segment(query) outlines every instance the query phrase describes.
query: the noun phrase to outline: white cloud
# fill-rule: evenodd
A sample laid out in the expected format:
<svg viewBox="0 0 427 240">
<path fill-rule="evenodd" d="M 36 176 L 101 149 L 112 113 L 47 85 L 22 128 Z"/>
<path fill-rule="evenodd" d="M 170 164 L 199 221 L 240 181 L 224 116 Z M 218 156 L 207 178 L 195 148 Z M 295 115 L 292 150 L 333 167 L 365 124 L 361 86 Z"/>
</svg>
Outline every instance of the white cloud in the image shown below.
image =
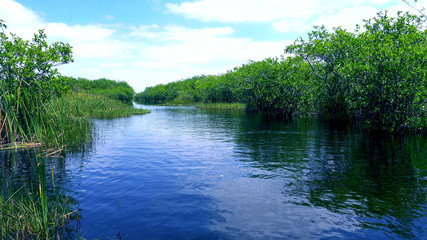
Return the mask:
<svg viewBox="0 0 427 240">
<path fill-rule="evenodd" d="M 106 14 L 105 16 L 104 14 L 104 19 L 108 21 L 116 20 L 115 19 L 115 17 L 111 15 Z"/>
<path fill-rule="evenodd" d="M 276 20 L 291 17 L 295 17 L 305 18 L 320 11 L 327 11 L 332 6 L 331 1 L 325 0 L 307 0 L 303 1 L 285 0 L 235 0 L 231 1 L 227 0 L 200 0 L 202 1 L 186 2 L 178 4 L 170 3 L 166 4 L 166 8 L 171 12 L 182 15 L 190 19 L 196 19 L 204 21 L 233 22 L 262 22 Z M 338 7 L 341 6 L 341 1 L 336 1 L 335 5 Z"/>
<path fill-rule="evenodd" d="M 123 63 L 119 62 L 106 62 L 108 63 L 104 63 L 100 65 L 103 68 L 121 68 L 123 67 Z"/>
<path fill-rule="evenodd" d="M 206 22 L 235 23 L 248 22 L 256 22 L 271 23 L 275 30 L 282 33 L 293 32 L 305 32 L 312 29 L 312 25 L 324 25 L 332 27 L 341 26 L 350 30 L 354 29 L 356 23 L 362 23 L 361 19 L 368 19 L 374 17 L 378 11 L 387 9 L 394 10 L 407 10 L 410 8 L 405 6 L 401 0 L 305 0 L 301 1 L 289 0 L 198 0 L 194 1 L 186 1 L 179 3 L 169 3 L 165 5 L 169 12 L 184 16 L 189 19 L 194 19 Z M 426 6 L 426 0 L 419 0 L 416 4 L 420 9 Z M 390 8 L 393 5 L 397 7 Z"/>
<path fill-rule="evenodd" d="M 383 9 L 372 7 L 374 6 L 361 5 L 350 8 L 345 8 L 338 11 L 333 14 L 323 14 L 318 17 L 314 22 L 313 20 L 313 25 L 325 25 L 328 29 L 332 29 L 334 27 L 341 27 L 351 31 L 355 30 L 357 23 L 361 26 L 364 24 L 363 20 L 371 19 L 371 18 L 375 17 L 378 12 L 387 10 L 390 16 L 396 16 L 398 11 L 408 11 L 413 14 L 419 14 L 419 12 L 413 8 L 410 7 L 402 2 L 402 4 L 396 5 Z M 416 6 L 422 6 L 427 2 L 426 0 L 418 1 Z M 382 3 L 386 3 L 391 1 L 383 0 L 377 0 L 373 2 Z"/>
<path fill-rule="evenodd" d="M 9 8 L 1 8 L 0 15 L 7 23 L 11 22 L 9 30 L 16 33 L 20 36 L 32 36 L 38 29 L 45 28 L 49 41 L 61 41 L 70 43 L 73 47 L 75 62 L 71 64 L 63 65 L 59 67 L 61 74 L 77 77 L 84 77 L 94 79 L 104 77 L 117 80 L 125 80 L 138 91 L 142 91 L 145 87 L 177 80 L 200 74 L 218 74 L 250 60 L 261 60 L 267 57 L 278 56 L 283 53 L 285 42 L 281 41 L 255 41 L 248 38 L 234 37 L 235 31 L 232 27 L 214 27 L 192 28 L 176 25 L 168 25 L 162 26 L 155 24 L 136 27 L 129 26 L 88 24 L 84 25 L 72 25 L 61 23 L 47 22 L 31 10 L 11 0 L 1 0 Z M 15 12 L 26 17 L 17 19 Z"/>
<path fill-rule="evenodd" d="M 102 41 L 109 38 L 114 34 L 115 30 L 102 27 L 95 25 L 87 25 L 83 26 L 79 25 L 72 25 L 72 26 L 62 23 L 45 23 L 43 26 L 49 36 L 67 39 L 71 39 L 75 40 L 77 39 L 80 41 L 88 41 L 92 42 L 97 41 Z"/>
<path fill-rule="evenodd" d="M 17 34 L 21 37 L 27 39 L 31 39 L 35 33 L 35 29 L 40 28 L 42 21 L 41 17 L 39 16 L 31 10 L 12 0 L 0 0 L 0 19 L 4 20 L 8 28 L 7 30 L 13 30 L 13 32 Z"/>
<path fill-rule="evenodd" d="M 312 26 L 301 21 L 296 19 L 285 19 L 280 21 L 272 23 L 273 28 L 278 32 L 285 33 L 290 32 L 294 32 L 305 33 L 313 28 L 312 27 Z"/>
<path fill-rule="evenodd" d="M 156 25 L 143 25 L 133 31 L 130 35 L 134 36 L 138 36 L 148 38 L 155 40 L 168 41 L 190 41 L 196 38 L 200 39 L 204 39 L 218 37 L 231 34 L 235 31 L 230 27 L 206 28 L 192 29 L 181 26 L 171 25 L 167 25 L 163 27 Z"/>
<path fill-rule="evenodd" d="M 392 13 L 396 13 L 398 11 L 408 11 L 413 14 L 419 15 L 420 14 L 419 12 L 420 10 L 424 10 L 424 14 L 427 14 L 427 0 L 417 0 L 417 2 L 415 4 L 413 0 L 411 1 L 410 2 L 410 6 L 407 5 L 402 2 L 399 4 L 392 6 L 387 9 L 388 10 Z"/>
<path fill-rule="evenodd" d="M 227 0 L 199 0 L 197 1 L 187 1 L 180 3 L 170 3 L 166 4 L 166 8 L 171 12 L 177 14 L 182 15 L 190 19 L 196 19 L 204 21 L 233 22 L 260 22 L 273 21 L 292 18 L 299 19 L 306 19 L 314 15 L 333 12 L 344 8 L 362 5 L 366 5 L 383 6 L 392 3 L 398 2 L 401 0 L 305 0 L 301 1 L 289 0 L 235 0 L 231 1 Z"/>
<path fill-rule="evenodd" d="M 350 31 L 354 31 L 356 24 L 363 25 L 363 19 L 369 19 L 376 15 L 379 10 L 373 7 L 367 6 L 358 6 L 351 8 L 345 8 L 339 11 L 334 14 L 328 15 L 322 14 L 318 19 L 313 22 L 313 24 L 318 26 L 323 25 L 329 29 L 331 29 L 334 27 L 341 27 Z"/>
<path fill-rule="evenodd" d="M 9 30 L 29 40 L 38 29 L 45 29 L 49 41 L 61 41 L 70 43 L 73 47 L 75 62 L 71 64 L 60 66 L 60 72 L 64 75 L 94 79 L 104 77 L 117 80 L 125 80 L 137 91 L 142 91 L 145 87 L 177 80 L 201 74 L 218 74 L 251 60 L 260 60 L 281 55 L 285 46 L 294 41 L 294 36 L 289 42 L 286 38 L 278 40 L 258 40 L 236 36 L 240 32 L 236 23 L 232 27 L 222 24 L 218 26 L 212 25 L 208 27 L 192 28 L 176 24 L 128 26 L 115 24 L 112 18 L 106 15 L 105 19 L 111 19 L 110 25 L 92 24 L 72 25 L 59 22 L 48 22 L 35 12 L 12 0 L 0 0 L 0 18 L 5 20 Z M 363 17 L 370 18 L 372 13 L 379 6 L 386 5 L 391 1 L 385 0 L 348 0 L 338 1 L 316 0 L 295 1 L 279 0 L 201 0 L 192 2 L 187 1 L 180 4 L 166 4 L 168 11 L 193 19 L 225 23 L 258 22 L 270 24 L 277 32 L 308 32 L 314 24 L 353 26 Z"/>
</svg>

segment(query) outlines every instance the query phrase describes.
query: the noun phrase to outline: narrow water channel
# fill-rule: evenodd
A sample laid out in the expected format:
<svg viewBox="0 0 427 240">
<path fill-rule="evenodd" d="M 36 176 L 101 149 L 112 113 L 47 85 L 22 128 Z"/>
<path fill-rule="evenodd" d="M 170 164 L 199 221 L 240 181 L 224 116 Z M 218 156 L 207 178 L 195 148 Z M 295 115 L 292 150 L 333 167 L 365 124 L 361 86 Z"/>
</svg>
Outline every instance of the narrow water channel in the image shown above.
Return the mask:
<svg viewBox="0 0 427 240">
<path fill-rule="evenodd" d="M 427 234 L 427 138 L 418 136 L 375 136 L 343 129 L 337 130 L 315 121 L 275 121 L 242 112 L 201 110 L 191 107 L 159 107 L 143 106 L 151 110 L 150 114 L 110 120 L 96 120 L 96 136 L 93 145 L 81 152 L 68 154 L 62 162 L 60 180 L 71 189 L 70 193 L 78 205 L 80 216 L 80 234 L 86 239 L 342 239 L 424 239 Z"/>
</svg>

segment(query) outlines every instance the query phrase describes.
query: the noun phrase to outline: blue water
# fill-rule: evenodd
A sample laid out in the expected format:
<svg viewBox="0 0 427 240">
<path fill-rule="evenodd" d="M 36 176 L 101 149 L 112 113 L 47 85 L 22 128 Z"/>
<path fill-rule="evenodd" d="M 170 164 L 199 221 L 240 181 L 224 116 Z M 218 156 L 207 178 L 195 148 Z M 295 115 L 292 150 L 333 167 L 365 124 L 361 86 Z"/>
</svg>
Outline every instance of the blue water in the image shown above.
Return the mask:
<svg viewBox="0 0 427 240">
<path fill-rule="evenodd" d="M 80 214 L 80 235 L 87 239 L 343 239 L 427 239 L 427 141 L 425 137 L 415 136 L 407 137 L 377 136 L 345 129 L 335 129 L 315 121 L 296 121 L 290 122 L 265 119 L 257 115 L 250 115 L 243 112 L 202 110 L 189 107 L 158 107 L 144 106 L 152 111 L 150 114 L 110 120 L 95 120 L 96 136 L 93 145 L 83 152 L 69 154 L 65 157 L 63 178 L 67 179 Z"/>
</svg>

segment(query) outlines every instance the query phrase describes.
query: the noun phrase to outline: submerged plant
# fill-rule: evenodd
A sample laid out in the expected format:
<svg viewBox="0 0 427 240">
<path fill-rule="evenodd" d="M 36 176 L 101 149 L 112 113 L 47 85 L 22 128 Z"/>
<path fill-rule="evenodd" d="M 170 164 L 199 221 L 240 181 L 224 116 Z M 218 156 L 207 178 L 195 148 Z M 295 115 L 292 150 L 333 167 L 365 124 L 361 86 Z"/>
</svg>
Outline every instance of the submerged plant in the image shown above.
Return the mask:
<svg viewBox="0 0 427 240">
<path fill-rule="evenodd" d="M 55 186 L 55 177 L 53 173 L 53 166 L 51 166 L 52 174 L 47 174 L 49 168 L 46 164 L 46 159 L 36 154 L 35 156 L 28 152 L 27 156 L 33 164 L 29 167 L 30 173 L 29 178 L 23 183 L 13 183 L 6 179 L 2 179 L 0 197 L 0 239 L 61 239 L 74 238 L 75 232 L 71 225 L 77 215 L 77 211 L 72 209 L 73 206 L 70 198 L 62 193 L 63 190 L 59 187 Z"/>
</svg>

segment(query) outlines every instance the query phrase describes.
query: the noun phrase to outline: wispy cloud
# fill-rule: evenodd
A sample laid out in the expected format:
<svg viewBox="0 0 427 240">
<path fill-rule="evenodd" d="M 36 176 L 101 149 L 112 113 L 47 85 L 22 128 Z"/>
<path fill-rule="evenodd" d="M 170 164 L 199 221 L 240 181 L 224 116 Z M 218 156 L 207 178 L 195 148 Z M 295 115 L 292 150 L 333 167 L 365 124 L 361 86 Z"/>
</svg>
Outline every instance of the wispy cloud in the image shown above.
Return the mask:
<svg viewBox="0 0 427 240">
<path fill-rule="evenodd" d="M 111 21 L 116 19 L 114 16 L 106 14 L 105 16 L 104 14 L 104 19 L 108 21 Z"/>
<path fill-rule="evenodd" d="M 408 10 L 401 0 L 306 0 L 302 1 L 286 0 L 200 0 L 196 1 L 186 1 L 179 3 L 170 3 L 166 4 L 166 8 L 172 13 L 183 16 L 188 19 L 192 19 L 207 22 L 232 23 L 247 23 L 256 22 L 271 23 L 273 28 L 277 31 L 282 33 L 291 32 L 304 32 L 310 29 L 314 25 L 342 26 L 348 28 L 353 29 L 356 24 L 362 22 L 361 19 L 365 19 L 374 16 L 376 12 L 398 5 L 400 10 Z M 419 7 L 426 6 L 426 0 L 419 0 L 417 4 Z"/>
<path fill-rule="evenodd" d="M 145 87 L 181 79 L 199 74 L 218 74 L 251 60 L 261 60 L 268 57 L 281 56 L 286 45 L 295 39 L 255 40 L 249 36 L 243 37 L 239 35 L 239 23 L 243 22 L 247 23 L 254 22 L 271 24 L 271 28 L 281 33 L 292 31 L 305 33 L 315 24 L 354 26 L 354 22 L 366 17 L 370 19 L 378 7 L 397 1 L 381 0 L 346 0 L 333 2 L 325 0 L 290 1 L 284 0 L 211 0 L 187 1 L 180 3 L 167 3 L 164 7 L 171 13 L 201 22 L 212 22 L 200 27 L 191 27 L 176 23 L 159 24 L 155 22 L 144 25 L 120 24 L 111 16 L 105 14 L 105 19 L 110 19 L 109 24 L 87 24 L 73 25 L 62 22 L 48 22 L 39 14 L 13 0 L 1 0 L 0 18 L 5 20 L 9 30 L 29 40 L 38 29 L 45 29 L 50 41 L 61 41 L 70 43 L 73 47 L 75 63 L 61 66 L 60 70 L 63 74 L 77 77 L 98 78 L 104 77 L 119 80 L 125 80 L 138 91 L 142 91 Z M 427 0 L 418 0 L 425 3 Z"/>
</svg>

